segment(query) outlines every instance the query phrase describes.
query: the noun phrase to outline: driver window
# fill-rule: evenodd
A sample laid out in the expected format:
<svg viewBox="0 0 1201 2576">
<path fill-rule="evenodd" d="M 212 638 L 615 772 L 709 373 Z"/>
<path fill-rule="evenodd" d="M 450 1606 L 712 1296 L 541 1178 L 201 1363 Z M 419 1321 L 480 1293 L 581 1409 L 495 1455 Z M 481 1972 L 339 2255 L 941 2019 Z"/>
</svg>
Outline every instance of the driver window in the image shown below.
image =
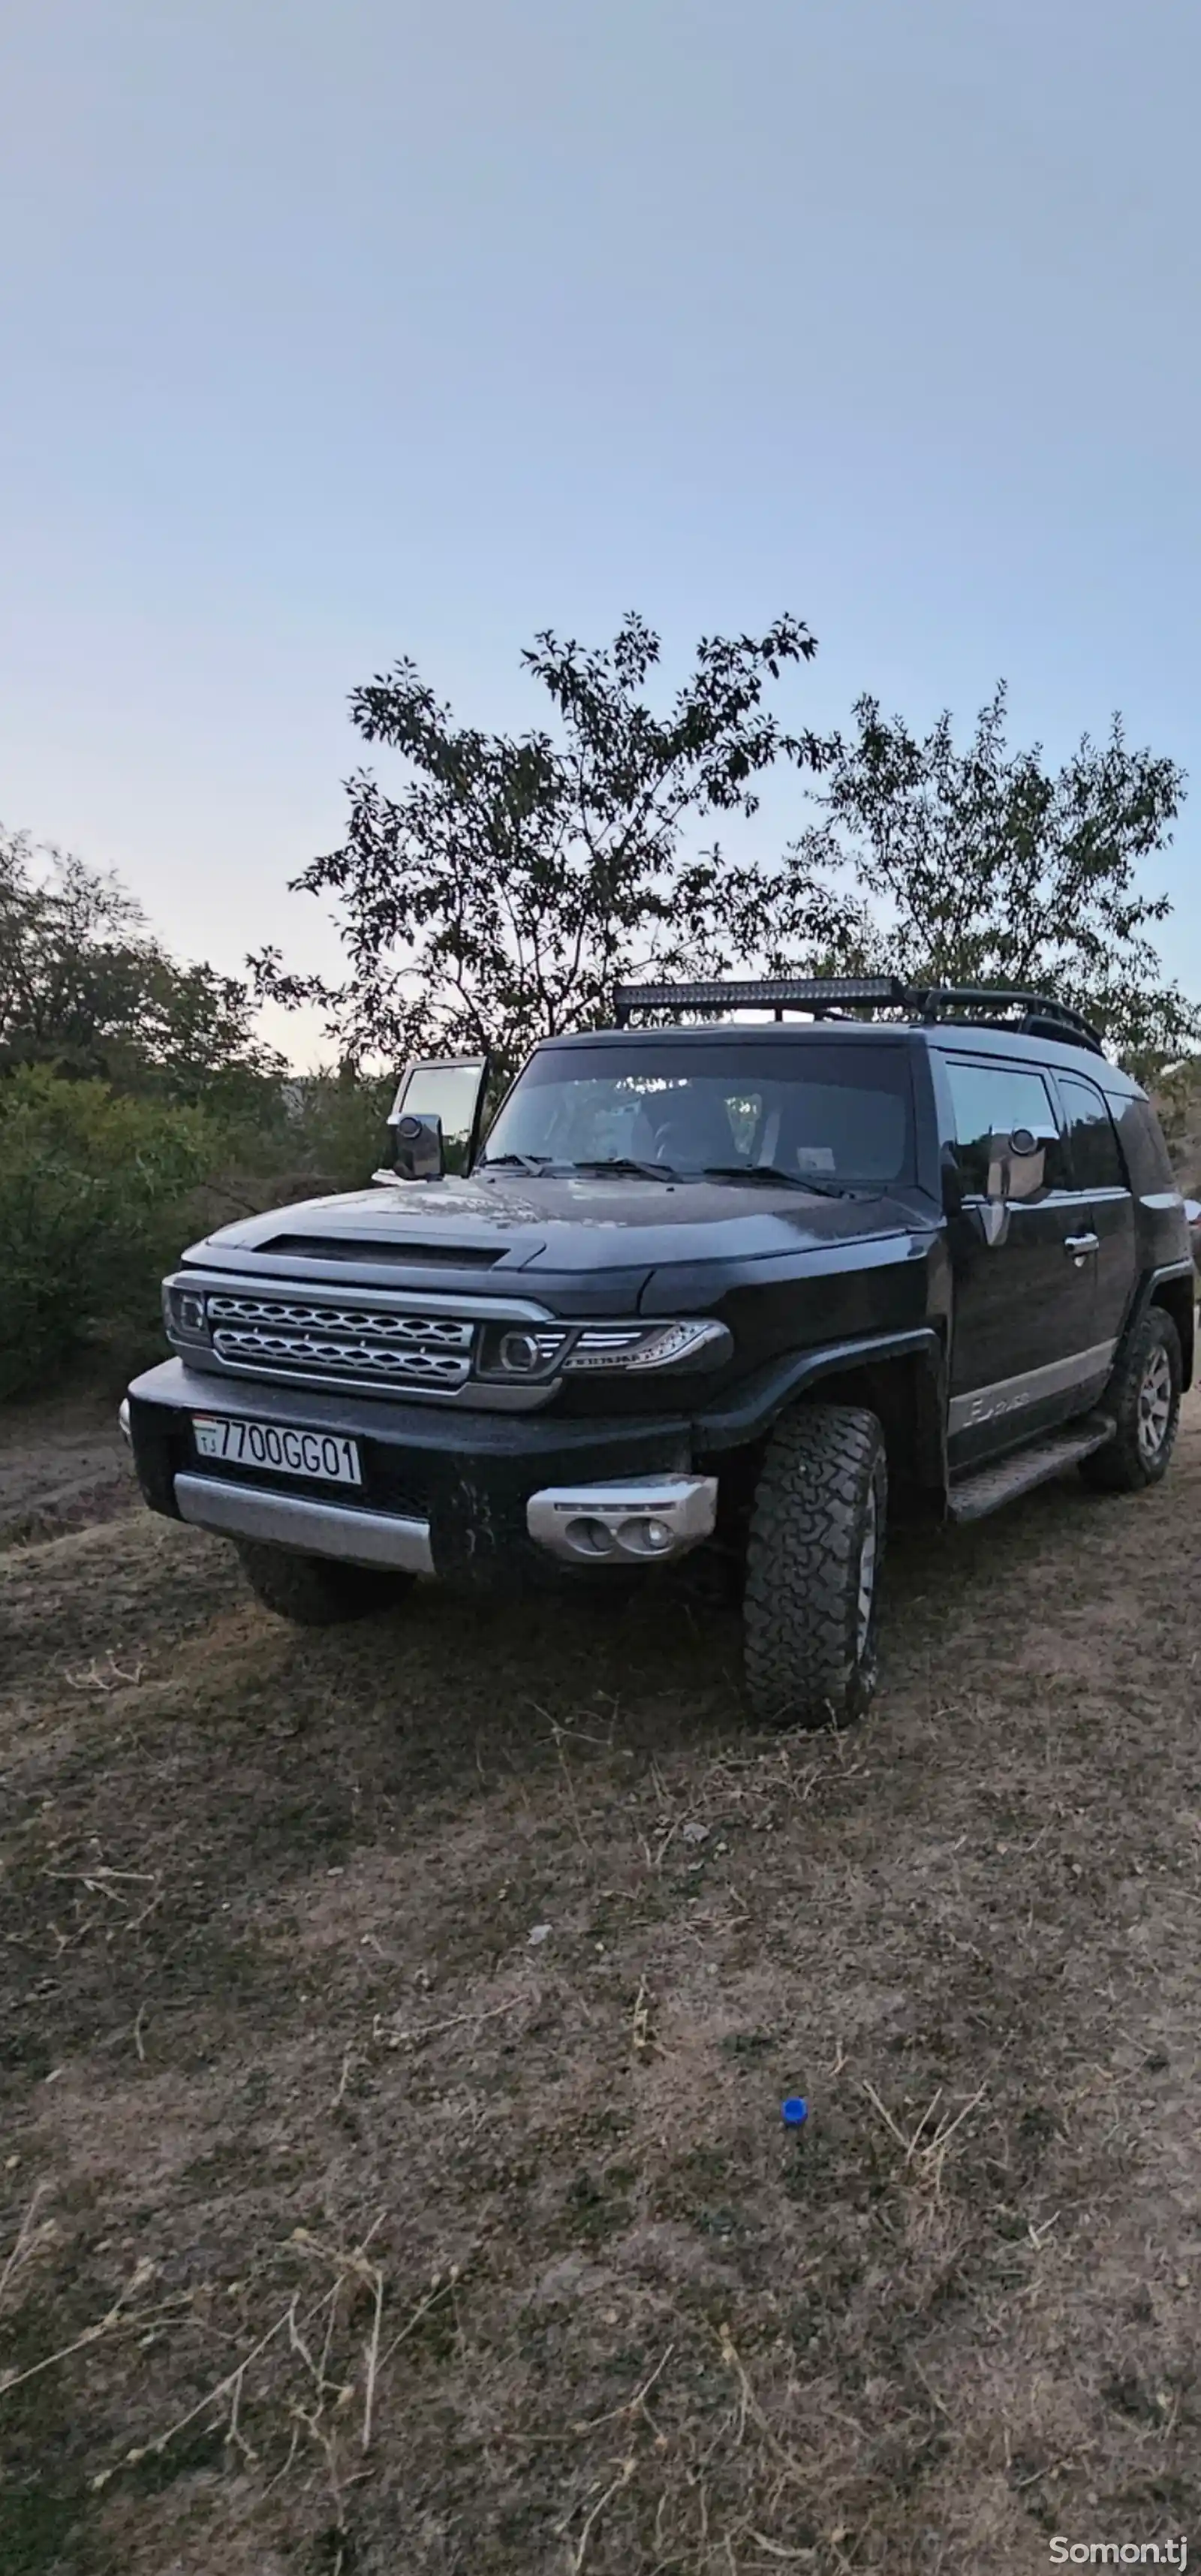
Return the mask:
<svg viewBox="0 0 1201 2576">
<path fill-rule="evenodd" d="M 986 1198 L 1022 1201 L 1065 1186 L 1063 1149 L 1051 1098 L 1042 1076 L 1033 1070 L 995 1062 L 945 1058 L 945 1067 L 951 1092 L 955 1123 L 955 1157 L 965 1191 Z M 1033 1151 L 1015 1151 L 1012 1139 L 1024 1135 L 1033 1142 Z"/>
</svg>

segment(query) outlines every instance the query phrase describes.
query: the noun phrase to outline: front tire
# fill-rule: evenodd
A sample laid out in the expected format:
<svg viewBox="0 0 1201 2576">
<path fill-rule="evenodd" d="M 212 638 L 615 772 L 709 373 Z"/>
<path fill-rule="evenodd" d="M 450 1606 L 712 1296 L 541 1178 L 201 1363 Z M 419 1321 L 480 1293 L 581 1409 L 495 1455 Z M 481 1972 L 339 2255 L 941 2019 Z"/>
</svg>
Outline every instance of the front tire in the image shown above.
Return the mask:
<svg viewBox="0 0 1201 2576">
<path fill-rule="evenodd" d="M 883 1432 L 874 1413 L 850 1406 L 800 1406 L 779 1423 L 769 1443 L 756 1487 L 748 1536 L 743 1615 L 746 1689 L 753 1715 L 764 1724 L 844 1725 L 864 1714 L 876 1684 L 879 1577 L 886 1525 L 887 1477 Z"/>
<path fill-rule="evenodd" d="M 1135 1492 L 1161 1480 L 1167 1471 L 1178 1431 L 1183 1372 L 1179 1335 L 1173 1319 L 1163 1308 L 1150 1306 L 1134 1332 L 1106 1404 L 1117 1413 L 1115 1437 L 1082 1461 L 1079 1473 L 1091 1487 L 1109 1492 Z"/>
<path fill-rule="evenodd" d="M 407 1592 L 415 1578 L 401 1573 L 390 1573 L 296 1552 L 264 1542 L 241 1540 L 235 1543 L 244 1574 L 258 1601 L 268 1610 L 296 1624 L 315 1627 L 338 1624 L 368 1616 L 392 1606 Z"/>
</svg>

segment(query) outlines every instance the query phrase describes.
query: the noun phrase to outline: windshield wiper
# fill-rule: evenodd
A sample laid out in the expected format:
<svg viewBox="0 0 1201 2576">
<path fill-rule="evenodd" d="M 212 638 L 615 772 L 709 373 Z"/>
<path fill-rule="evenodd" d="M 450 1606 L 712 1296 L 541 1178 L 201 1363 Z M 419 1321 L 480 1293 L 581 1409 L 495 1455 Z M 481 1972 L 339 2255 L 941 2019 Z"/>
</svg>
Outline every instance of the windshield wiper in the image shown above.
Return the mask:
<svg viewBox="0 0 1201 2576">
<path fill-rule="evenodd" d="M 532 1175 L 541 1175 L 554 1160 L 549 1156 L 538 1156 L 520 1152 L 511 1151 L 497 1155 L 484 1156 L 476 1168 L 483 1169 L 518 1168 Z"/>
<path fill-rule="evenodd" d="M 569 1165 L 572 1171 L 587 1173 L 612 1173 L 671 1182 L 680 1178 L 679 1174 L 671 1165 L 621 1156 L 608 1158 L 580 1160 Z"/>
<path fill-rule="evenodd" d="M 798 1175 L 771 1164 L 704 1167 L 703 1177 L 718 1179 L 739 1179 L 787 1186 L 831 1198 L 842 1198 L 852 1193 L 840 1185 L 809 1176 Z"/>
</svg>

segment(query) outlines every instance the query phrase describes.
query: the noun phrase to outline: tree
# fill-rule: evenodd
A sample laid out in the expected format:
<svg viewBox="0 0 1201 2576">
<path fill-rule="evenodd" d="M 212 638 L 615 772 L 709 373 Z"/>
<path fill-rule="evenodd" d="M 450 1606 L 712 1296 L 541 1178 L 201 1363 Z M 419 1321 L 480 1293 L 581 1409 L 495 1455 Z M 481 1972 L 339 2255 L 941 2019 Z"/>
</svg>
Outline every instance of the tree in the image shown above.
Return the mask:
<svg viewBox="0 0 1201 2576">
<path fill-rule="evenodd" d="M 920 741 L 899 717 L 887 723 L 870 695 L 857 701 L 855 736 L 834 749 L 817 799 L 824 818 L 795 845 L 799 882 L 808 892 L 819 875 L 851 885 L 863 909 L 847 963 L 900 972 L 912 980 L 1044 990 L 1084 1011 L 1134 1071 L 1151 1072 L 1201 1037 L 1201 1015 L 1165 972 L 1149 933 L 1170 916 L 1168 897 L 1141 890 L 1142 863 L 1167 848 L 1185 788 L 1184 774 L 1170 758 L 1128 748 L 1118 716 L 1101 746 L 1086 737 L 1059 771 L 1046 768 L 1041 746 L 1011 752 L 1005 740 L 1006 690 L 999 684 L 965 750 L 956 749 L 949 713 Z"/>
<path fill-rule="evenodd" d="M 159 1281 L 191 1227 L 190 1196 L 211 1167 L 222 1138 L 202 1111 L 163 1100 L 118 1096 L 98 1080 L 66 1080 L 44 1065 L 23 1065 L 0 1082 L 0 1399 L 53 1384 L 60 1368 L 81 1350 L 105 1351 L 116 1374 L 147 1360 L 160 1344 Z"/>
<path fill-rule="evenodd" d="M 250 960 L 260 993 L 288 1003 L 320 1002 L 343 1056 L 401 1059 L 420 1049 L 491 1046 L 511 1066 L 538 1037 L 606 1022 L 615 979 L 777 969 L 849 935 L 845 904 L 794 860 L 771 869 L 729 861 L 719 848 L 691 857 L 682 850 L 683 824 L 717 813 L 754 814 L 760 777 L 781 757 L 816 772 L 826 748 L 810 731 L 788 732 L 764 700 L 785 665 L 809 662 L 817 647 L 801 621 L 784 615 L 759 636 L 702 639 L 693 671 L 663 715 L 643 695 L 660 655 L 660 640 L 638 616 L 628 615 L 609 648 L 593 651 L 544 631 L 521 658 L 551 700 L 557 728 L 513 738 L 459 726 L 407 659 L 352 694 L 351 716 L 363 739 L 397 753 L 404 765 L 398 793 L 390 796 L 366 770 L 350 778 L 347 840 L 306 868 L 295 887 L 337 896 L 350 976 L 340 988 L 285 973 L 277 949 Z"/>
<path fill-rule="evenodd" d="M 36 848 L 25 834 L 0 834 L 0 1074 L 40 1063 L 74 1078 L 101 1078 L 120 1091 L 150 1093 L 187 1104 L 204 1098 L 214 1109 L 245 1110 L 262 1086 L 283 1071 L 283 1060 L 260 1042 L 254 1026 L 254 1004 L 247 985 L 206 965 L 180 966 L 148 933 L 141 911 L 116 880 L 51 847 Z"/>
</svg>

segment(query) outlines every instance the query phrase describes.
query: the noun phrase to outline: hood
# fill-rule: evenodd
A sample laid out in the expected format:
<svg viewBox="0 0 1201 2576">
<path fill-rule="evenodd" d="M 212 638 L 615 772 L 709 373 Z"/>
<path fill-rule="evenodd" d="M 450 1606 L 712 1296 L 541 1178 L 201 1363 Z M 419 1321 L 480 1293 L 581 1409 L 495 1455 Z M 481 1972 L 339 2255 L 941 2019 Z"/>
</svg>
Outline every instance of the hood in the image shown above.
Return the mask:
<svg viewBox="0 0 1201 2576">
<path fill-rule="evenodd" d="M 884 1194 L 835 1200 L 788 1187 L 718 1181 L 660 1182 L 624 1176 L 571 1176 L 542 1180 L 506 1173 L 492 1177 L 377 1185 L 363 1191 L 300 1203 L 227 1225 L 186 1256 L 234 1265 L 239 1255 L 280 1262 L 293 1272 L 334 1262 L 397 1275 L 457 1270 L 501 1281 L 516 1274 L 648 1270 L 661 1264 L 779 1257 L 911 1231 L 916 1220 L 912 1206 Z"/>
</svg>

